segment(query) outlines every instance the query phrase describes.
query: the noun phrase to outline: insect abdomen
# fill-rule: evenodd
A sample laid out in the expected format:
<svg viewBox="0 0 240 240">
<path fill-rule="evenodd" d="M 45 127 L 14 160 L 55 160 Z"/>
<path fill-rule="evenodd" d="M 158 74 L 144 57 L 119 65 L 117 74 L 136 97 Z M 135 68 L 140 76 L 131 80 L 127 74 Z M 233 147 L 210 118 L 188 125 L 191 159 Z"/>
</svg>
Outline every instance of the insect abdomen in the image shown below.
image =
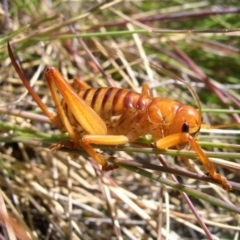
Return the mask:
<svg viewBox="0 0 240 240">
<path fill-rule="evenodd" d="M 135 110 L 145 110 L 151 101 L 151 97 L 134 92 L 129 90 L 117 88 L 88 88 L 90 89 L 80 91 L 79 96 L 85 100 L 87 104 L 89 104 L 97 114 L 104 119 L 108 119 L 113 116 L 117 116 L 123 114 L 126 110 L 130 109 Z"/>
</svg>

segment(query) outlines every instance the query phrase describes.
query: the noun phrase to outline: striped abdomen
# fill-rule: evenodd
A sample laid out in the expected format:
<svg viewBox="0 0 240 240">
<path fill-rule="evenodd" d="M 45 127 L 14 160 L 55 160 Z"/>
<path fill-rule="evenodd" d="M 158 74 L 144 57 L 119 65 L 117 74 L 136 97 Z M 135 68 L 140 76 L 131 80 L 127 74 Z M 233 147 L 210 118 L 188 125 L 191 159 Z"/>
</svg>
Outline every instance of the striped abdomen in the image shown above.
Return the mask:
<svg viewBox="0 0 240 240">
<path fill-rule="evenodd" d="M 127 110 L 146 110 L 147 107 L 152 98 L 148 96 L 137 93 L 129 90 L 117 88 L 90 88 L 86 90 L 83 90 L 78 93 L 80 97 L 86 101 L 102 119 L 108 119 L 114 116 L 118 116 L 122 114 Z"/>
<path fill-rule="evenodd" d="M 140 136 L 149 133 L 149 129 L 147 109 L 153 98 L 149 96 L 140 94 L 129 90 L 117 88 L 90 88 L 88 89 L 79 91 L 78 95 L 100 116 L 107 126 L 108 134 L 117 135 L 124 135 L 128 137 L 130 142 L 136 139 Z M 72 126 L 79 135 L 82 136 L 87 133 L 79 124 L 69 109 L 65 101 L 63 101 L 63 106 L 65 110 L 67 116 Z"/>
</svg>

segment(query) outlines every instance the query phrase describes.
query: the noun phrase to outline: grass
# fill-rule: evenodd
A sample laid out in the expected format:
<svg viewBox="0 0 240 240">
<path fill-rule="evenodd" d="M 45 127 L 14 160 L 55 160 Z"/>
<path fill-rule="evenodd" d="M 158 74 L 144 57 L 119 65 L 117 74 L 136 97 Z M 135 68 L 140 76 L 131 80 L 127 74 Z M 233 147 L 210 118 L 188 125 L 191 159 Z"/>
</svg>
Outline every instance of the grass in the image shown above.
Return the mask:
<svg viewBox="0 0 240 240">
<path fill-rule="evenodd" d="M 108 161 L 118 164 L 120 168 L 110 172 L 103 172 L 87 155 L 83 149 L 74 150 L 64 149 L 53 152 L 48 149 L 51 145 L 68 137 L 55 128 L 37 106 L 23 86 L 10 61 L 5 46 L 9 40 L 25 72 L 35 90 L 50 110 L 55 111 L 55 107 L 43 76 L 45 66 L 50 65 L 58 67 L 65 78 L 71 81 L 77 77 L 94 87 L 115 86 L 141 91 L 142 83 L 149 82 L 152 94 L 198 107 L 188 88 L 177 80 L 182 79 L 191 85 L 201 101 L 204 124 L 213 125 L 233 123 L 239 121 L 239 75 L 238 16 L 240 9 L 230 2 L 217 8 L 208 1 L 173 1 L 160 3 L 156 1 L 104 1 L 100 3 L 91 1 L 79 2 L 61 2 L 29 1 L 27 5 L 15 0 L 7 7 L 1 21 L 0 57 L 1 61 L 0 78 L 0 110 L 1 114 L 0 125 L 1 203 L 0 214 L 2 239 L 81 239 L 238 239 L 239 235 L 239 163 L 239 128 L 235 127 L 218 130 L 202 130 L 197 143 L 204 149 L 219 173 L 231 181 L 234 190 L 225 191 L 206 175 L 206 170 L 196 159 L 196 153 L 187 149 L 161 151 L 150 147 L 151 138 L 142 138 L 130 145 L 114 147 L 95 146 Z M 180 158 L 189 158 L 191 166 L 186 166 Z M 98 62 L 102 69 L 97 68 Z"/>
</svg>

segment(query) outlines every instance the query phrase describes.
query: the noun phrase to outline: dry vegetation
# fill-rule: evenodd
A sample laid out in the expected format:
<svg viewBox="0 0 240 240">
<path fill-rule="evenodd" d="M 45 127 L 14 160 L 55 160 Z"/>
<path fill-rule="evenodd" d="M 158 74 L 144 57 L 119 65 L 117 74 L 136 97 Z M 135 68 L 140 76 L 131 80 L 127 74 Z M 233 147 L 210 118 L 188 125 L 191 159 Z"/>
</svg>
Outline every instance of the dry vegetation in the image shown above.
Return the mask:
<svg viewBox="0 0 240 240">
<path fill-rule="evenodd" d="M 37 93 L 51 110 L 55 112 L 55 107 L 43 77 L 43 72 L 47 65 L 57 66 L 65 78 L 71 80 L 77 77 L 93 86 L 108 86 L 112 85 L 139 91 L 143 82 L 149 82 L 154 95 L 172 99 L 197 107 L 196 102 L 187 88 L 175 79 L 180 78 L 190 83 L 200 98 L 204 113 L 203 118 L 205 124 L 225 124 L 239 121 L 240 56 L 239 45 L 239 9 L 237 3 L 225 1 L 225 5 L 215 5 L 209 1 L 118 1 L 104 1 L 100 4 L 96 1 L 30 1 L 25 5 L 21 1 L 13 0 L 8 6 L 5 0 L 1 13 L 0 62 L 0 153 L 1 175 L 0 214 L 1 226 L 0 239 L 169 239 L 239 239 L 239 215 L 240 211 L 239 186 L 239 151 L 240 147 L 239 130 L 233 127 L 218 132 L 214 131 L 200 132 L 199 143 L 207 152 L 219 172 L 227 177 L 233 185 L 234 190 L 227 192 L 217 185 L 209 182 L 210 178 L 203 175 L 206 171 L 199 162 L 194 160 L 191 169 L 173 156 L 183 155 L 194 159 L 194 152 L 169 150 L 165 152 L 155 151 L 150 147 L 148 139 L 142 138 L 136 144 L 114 148 L 100 148 L 104 156 L 115 156 L 112 161 L 121 159 L 123 164 L 119 169 L 109 172 L 103 172 L 86 154 L 83 150 L 75 151 L 68 150 L 52 152 L 47 147 L 68 137 L 52 126 L 22 85 L 8 57 L 6 46 L 9 40 L 14 49 L 24 71 Z M 98 69 L 96 61 L 102 67 L 103 73 Z M 177 181 L 170 173 L 180 176 Z"/>
</svg>

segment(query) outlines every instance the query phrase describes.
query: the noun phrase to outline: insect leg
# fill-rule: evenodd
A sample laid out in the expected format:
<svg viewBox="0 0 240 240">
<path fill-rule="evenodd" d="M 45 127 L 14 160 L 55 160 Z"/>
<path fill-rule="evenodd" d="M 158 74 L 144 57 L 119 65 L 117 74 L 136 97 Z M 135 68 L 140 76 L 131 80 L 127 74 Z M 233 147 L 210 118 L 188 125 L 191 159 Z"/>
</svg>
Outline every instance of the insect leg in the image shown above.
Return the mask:
<svg viewBox="0 0 240 240">
<path fill-rule="evenodd" d="M 186 133 L 176 133 L 161 139 L 156 142 L 156 145 L 158 149 L 165 149 L 187 142 L 189 143 L 197 154 L 200 160 L 204 166 L 205 166 L 209 173 L 211 177 L 220 183 L 225 190 L 230 190 L 232 187 L 228 182 L 226 178 L 217 173 L 213 165 L 207 157 L 206 155 L 197 143 L 196 141 L 190 134 Z"/>
<path fill-rule="evenodd" d="M 150 91 L 149 84 L 145 82 L 144 84 L 143 82 L 142 89 L 142 93 L 141 91 L 142 95 L 146 95 L 150 96 Z"/>
<path fill-rule="evenodd" d="M 9 56 L 14 67 L 20 78 L 27 89 L 33 98 L 37 103 L 38 105 L 55 126 L 59 127 L 57 126 L 59 125 L 56 118 L 52 113 L 48 111 L 47 107 L 42 101 L 40 98 L 33 89 L 30 85 L 29 82 L 26 77 L 23 71 L 17 62 L 13 54 L 10 44 L 8 42 L 7 48 L 8 46 L 8 50 Z"/>
<path fill-rule="evenodd" d="M 75 148 L 76 146 L 77 148 L 79 144 L 79 140 L 77 135 L 74 131 L 73 128 L 66 115 L 60 100 L 55 88 L 53 81 L 49 81 L 49 80 L 50 79 L 46 78 L 52 97 L 57 109 L 58 114 L 65 129 L 69 135 L 72 140 L 73 140 Z M 57 147 L 58 149 L 58 144 Z"/>
<path fill-rule="evenodd" d="M 72 84 L 70 85 L 74 88 L 73 89 L 77 90 L 75 89 L 81 90 L 85 90 L 90 88 L 92 87 L 83 81 L 79 79 L 81 78 L 75 78 Z"/>
<path fill-rule="evenodd" d="M 113 135 L 85 135 L 80 142 L 82 146 L 91 157 L 98 163 L 102 166 L 102 170 L 105 171 L 111 170 L 117 167 L 115 166 L 109 165 L 104 158 L 103 158 L 97 153 L 95 151 L 92 147 L 91 144 L 108 145 L 117 145 L 124 144 L 128 142 L 128 138 L 126 136 L 120 135 L 119 136 Z"/>
<path fill-rule="evenodd" d="M 66 102 L 68 107 L 78 122 L 84 129 L 87 133 L 94 134 L 103 135 L 107 134 L 107 129 L 105 124 L 103 121 L 91 107 L 81 98 L 78 95 L 70 85 L 66 81 L 63 77 L 58 70 L 53 67 L 48 67 L 45 72 L 45 77 L 48 84 L 51 92 L 55 97 L 56 105 L 57 103 L 57 94 L 54 86 L 55 84 Z M 61 104 L 56 107 L 61 111 L 60 116 L 62 121 L 64 121 L 68 126 L 68 120 L 65 120 L 65 114 Z M 69 128 L 70 130 L 70 125 Z"/>
</svg>

